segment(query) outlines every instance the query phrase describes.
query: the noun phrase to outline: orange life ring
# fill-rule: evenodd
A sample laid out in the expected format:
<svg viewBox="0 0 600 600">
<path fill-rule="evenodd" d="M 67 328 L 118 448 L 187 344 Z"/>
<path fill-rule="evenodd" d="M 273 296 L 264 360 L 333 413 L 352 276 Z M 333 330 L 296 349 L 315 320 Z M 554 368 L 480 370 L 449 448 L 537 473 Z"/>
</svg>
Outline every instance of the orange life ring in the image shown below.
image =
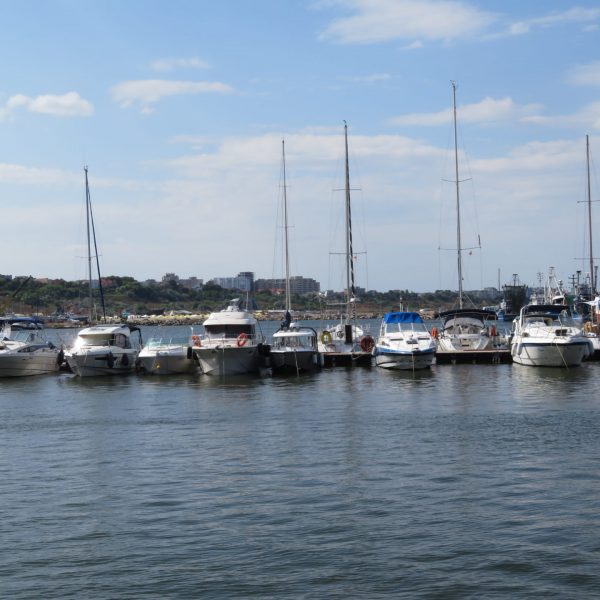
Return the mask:
<svg viewBox="0 0 600 600">
<path fill-rule="evenodd" d="M 248 340 L 248 334 L 241 332 L 237 338 L 237 346 L 239 347 L 244 347 Z"/>
<path fill-rule="evenodd" d="M 192 335 L 192 338 L 193 346 L 197 347 L 201 347 L 201 341 L 200 336 L 196 335 Z"/>
<path fill-rule="evenodd" d="M 438 337 L 438 331 L 437 327 L 433 327 L 431 331 L 431 334 L 433 338 L 437 339 Z"/>
<path fill-rule="evenodd" d="M 490 329 L 490 334 L 493 338 L 494 337 L 497 335 L 497 330 L 495 325 L 492 325 Z"/>
<path fill-rule="evenodd" d="M 375 344 L 374 340 L 371 336 L 367 335 L 368 336 L 363 336 L 361 340 L 360 341 L 360 346 L 363 352 L 370 352 L 372 351 Z"/>
</svg>

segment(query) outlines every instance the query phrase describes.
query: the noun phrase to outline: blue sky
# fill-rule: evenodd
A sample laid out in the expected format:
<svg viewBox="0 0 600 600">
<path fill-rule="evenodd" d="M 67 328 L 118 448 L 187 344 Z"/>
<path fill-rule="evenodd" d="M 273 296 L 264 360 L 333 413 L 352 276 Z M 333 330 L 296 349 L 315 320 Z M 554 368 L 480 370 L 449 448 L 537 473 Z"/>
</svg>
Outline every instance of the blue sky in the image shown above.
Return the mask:
<svg viewBox="0 0 600 600">
<path fill-rule="evenodd" d="M 600 198 L 594 154 L 600 146 L 600 5 L 590 1 L 569 1 L 307 0 L 157 1 L 25 0 L 0 3 L 0 197 L 3 219 L 0 273 L 77 279 L 85 277 L 83 165 L 88 164 L 103 274 L 159 279 L 166 272 L 209 279 L 253 270 L 258 278 L 282 276 L 277 242 L 282 137 L 286 143 L 292 274 L 317 278 L 324 288 L 343 288 L 342 268 L 335 254 L 342 248 L 343 186 L 343 120 L 348 121 L 357 284 L 370 289 L 456 289 L 455 201 L 452 168 L 451 79 L 457 82 L 461 180 L 462 234 L 465 247 L 482 246 L 464 253 L 464 287 L 470 289 L 509 282 L 513 272 L 530 285 L 552 265 L 564 281 L 578 269 L 586 271 L 587 240 L 585 216 L 585 136 L 589 133 L 592 153 L 592 197 Z"/>
</svg>

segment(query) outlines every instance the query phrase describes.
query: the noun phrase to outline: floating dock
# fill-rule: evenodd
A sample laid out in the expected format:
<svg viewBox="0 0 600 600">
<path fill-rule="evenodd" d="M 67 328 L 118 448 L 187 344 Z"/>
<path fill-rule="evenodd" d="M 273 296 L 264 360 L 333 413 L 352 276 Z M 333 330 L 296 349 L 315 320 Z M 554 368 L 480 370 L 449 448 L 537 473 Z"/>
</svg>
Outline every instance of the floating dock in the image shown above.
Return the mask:
<svg viewBox="0 0 600 600">
<path fill-rule="evenodd" d="M 439 349 L 436 353 L 436 364 L 505 364 L 512 363 L 512 357 L 509 349 L 492 349 L 490 350 L 473 350 L 451 351 L 441 351 Z"/>
</svg>

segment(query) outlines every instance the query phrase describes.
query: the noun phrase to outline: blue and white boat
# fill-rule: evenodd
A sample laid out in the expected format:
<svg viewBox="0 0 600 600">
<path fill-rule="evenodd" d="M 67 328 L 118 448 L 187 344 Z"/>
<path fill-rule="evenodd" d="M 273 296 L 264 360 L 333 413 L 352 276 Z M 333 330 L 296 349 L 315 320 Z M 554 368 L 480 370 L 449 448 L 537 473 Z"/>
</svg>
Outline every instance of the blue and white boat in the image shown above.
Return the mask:
<svg viewBox="0 0 600 600">
<path fill-rule="evenodd" d="M 377 366 L 388 369 L 407 370 L 424 369 L 430 367 L 435 357 L 436 349 L 435 342 L 419 314 L 414 312 L 391 312 L 384 315 L 380 329 L 380 333 L 373 350 Z"/>
</svg>

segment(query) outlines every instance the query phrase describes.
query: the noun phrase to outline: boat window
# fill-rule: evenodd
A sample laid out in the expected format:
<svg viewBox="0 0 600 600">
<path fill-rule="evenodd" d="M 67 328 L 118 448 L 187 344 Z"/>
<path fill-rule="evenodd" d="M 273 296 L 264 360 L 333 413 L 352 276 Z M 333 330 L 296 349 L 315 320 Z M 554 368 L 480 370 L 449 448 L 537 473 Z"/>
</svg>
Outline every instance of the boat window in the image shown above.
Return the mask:
<svg viewBox="0 0 600 600">
<path fill-rule="evenodd" d="M 216 325 L 206 325 L 205 330 L 208 335 L 214 337 L 237 338 L 242 332 L 251 337 L 254 333 L 252 325 L 232 325 L 218 324 Z"/>
</svg>

